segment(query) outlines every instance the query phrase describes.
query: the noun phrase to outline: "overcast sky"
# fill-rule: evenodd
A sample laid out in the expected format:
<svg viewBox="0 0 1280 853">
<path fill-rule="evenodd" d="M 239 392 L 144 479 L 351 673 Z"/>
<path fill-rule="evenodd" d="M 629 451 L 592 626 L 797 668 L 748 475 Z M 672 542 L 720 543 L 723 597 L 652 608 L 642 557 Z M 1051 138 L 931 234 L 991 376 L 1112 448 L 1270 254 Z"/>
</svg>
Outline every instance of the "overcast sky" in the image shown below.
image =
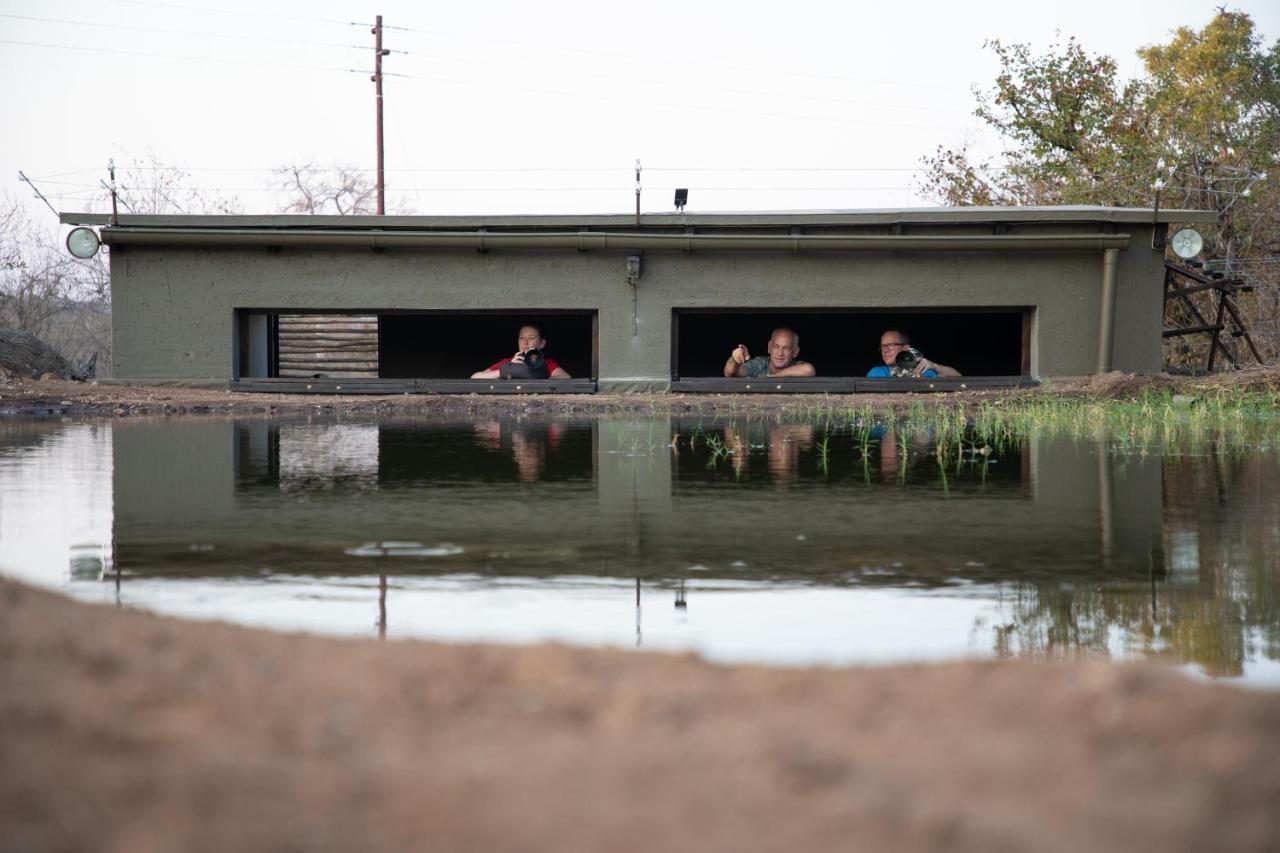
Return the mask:
<svg viewBox="0 0 1280 853">
<path fill-rule="evenodd" d="M 1215 12 L 1212 2 L 1081 0 L 1068 4 L 915 2 L 646 2 L 349 3 L 218 0 L 166 3 L 131 0 L 0 0 L 0 117 L 0 187 L 12 196 L 31 196 L 16 174 L 24 170 L 61 210 L 85 210 L 110 157 L 120 164 L 153 155 L 190 173 L 192 183 L 236 196 L 245 212 L 274 212 L 281 199 L 267 188 L 273 168 L 304 161 L 375 166 L 371 21 L 382 13 L 389 56 L 384 61 L 388 202 L 409 213 L 624 213 L 634 209 L 634 160 L 642 160 L 645 211 L 670 211 L 673 187 L 690 188 L 689 211 L 896 207 L 926 204 L 915 182 L 921 158 L 940 145 L 996 150 L 993 138 L 973 116 L 972 85 L 989 86 L 997 66 L 983 40 L 1026 41 L 1043 51 L 1059 33 L 1116 58 L 1125 77 L 1138 74 L 1137 47 L 1164 41 L 1179 24 L 1201 28 Z M 1280 35 L 1280 2 L 1258 0 L 1230 7 L 1248 12 L 1269 41 Z"/>
</svg>

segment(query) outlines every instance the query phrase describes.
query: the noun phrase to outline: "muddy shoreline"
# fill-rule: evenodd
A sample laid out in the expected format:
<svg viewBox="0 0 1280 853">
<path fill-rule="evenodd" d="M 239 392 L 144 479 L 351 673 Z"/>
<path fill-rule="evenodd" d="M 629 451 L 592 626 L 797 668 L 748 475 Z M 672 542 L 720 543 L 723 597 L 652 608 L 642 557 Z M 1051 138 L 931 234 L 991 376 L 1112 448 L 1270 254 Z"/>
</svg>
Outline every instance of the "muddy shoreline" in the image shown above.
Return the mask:
<svg viewBox="0 0 1280 853">
<path fill-rule="evenodd" d="M 124 385 L 10 378 L 0 382 L 0 418 L 115 417 L 171 415 L 291 416 L 305 414 L 345 414 L 366 416 L 502 414 L 719 413 L 775 413 L 791 407 L 823 403 L 828 405 L 902 409 L 918 403 L 929 405 L 1049 396 L 1070 398 L 1125 399 L 1147 390 L 1169 389 L 1175 393 L 1205 393 L 1235 389 L 1280 389 L 1280 369 L 1274 366 L 1203 377 L 1145 376 L 1117 373 L 1051 381 L 1041 388 L 997 391 L 968 391 L 936 394 L 776 395 L 718 395 L 672 394 L 624 395 L 344 395 L 298 395 L 231 392 L 223 389 L 166 385 Z"/>
<path fill-rule="evenodd" d="M 86 605 L 6 580 L 0 585 L 0 849 L 45 851 L 280 850 L 779 850 L 1269 850 L 1280 841 L 1280 696 L 1197 682 L 1156 665 L 1026 662 L 822 669 L 713 666 L 689 656 L 545 646 L 511 647 L 325 638 L 163 618 L 103 605 Z"/>
</svg>

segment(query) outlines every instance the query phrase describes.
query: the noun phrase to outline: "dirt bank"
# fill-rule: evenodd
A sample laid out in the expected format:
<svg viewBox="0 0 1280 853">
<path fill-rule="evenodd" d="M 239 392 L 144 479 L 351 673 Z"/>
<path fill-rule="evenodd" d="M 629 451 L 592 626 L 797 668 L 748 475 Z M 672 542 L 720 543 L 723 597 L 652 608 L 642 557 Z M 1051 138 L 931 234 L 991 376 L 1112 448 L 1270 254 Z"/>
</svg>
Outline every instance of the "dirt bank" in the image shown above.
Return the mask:
<svg viewBox="0 0 1280 853">
<path fill-rule="evenodd" d="M 1192 682 L 1175 672 L 1140 666 L 1017 663 L 823 670 L 712 666 L 689 657 L 548 647 L 515 648 L 331 639 L 191 623 L 74 602 L 0 580 L 0 850 L 202 851 L 253 850 L 670 850 L 1273 850 L 1280 841 L 1280 696 Z"/>
<path fill-rule="evenodd" d="M 443 395 L 344 396 L 233 393 L 226 390 L 175 386 L 135 386 L 8 378 L 0 381 L 0 417 L 56 417 L 203 414 L 241 415 L 354 414 L 372 415 L 540 413 L 561 414 L 582 413 L 724 411 L 740 412 L 775 411 L 799 403 L 829 402 L 841 406 L 905 407 L 917 402 L 932 403 L 1043 395 L 1123 399 L 1153 388 L 1185 393 L 1232 388 L 1280 388 L 1279 367 L 1254 369 L 1203 377 L 1145 376 L 1115 372 L 1088 377 L 1053 380 L 1041 388 L 1013 391 L 970 391 L 937 394 L 779 395 L 525 395 L 521 396 Z"/>
</svg>

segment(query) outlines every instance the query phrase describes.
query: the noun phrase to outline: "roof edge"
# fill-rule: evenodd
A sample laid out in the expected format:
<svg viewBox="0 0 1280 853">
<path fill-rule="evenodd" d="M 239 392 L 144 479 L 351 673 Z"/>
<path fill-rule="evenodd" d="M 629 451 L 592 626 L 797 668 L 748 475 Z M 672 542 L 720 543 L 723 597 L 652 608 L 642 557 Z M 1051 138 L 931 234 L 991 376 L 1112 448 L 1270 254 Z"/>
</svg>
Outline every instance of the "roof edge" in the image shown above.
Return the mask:
<svg viewBox="0 0 1280 853">
<path fill-rule="evenodd" d="M 1215 220 L 1214 211 L 1175 209 L 1119 208 L 1088 206 L 1052 206 L 1044 207 L 976 207 L 806 211 L 779 211 L 704 213 L 645 213 L 640 216 L 639 226 L 764 226 L 1001 223 L 1105 222 L 1118 223 L 1206 223 Z M 573 215 L 413 216 L 343 216 L 280 214 L 258 215 L 145 215 L 127 214 L 116 217 L 116 224 L 135 227 L 232 228 L 385 229 L 423 229 L 442 228 L 465 230 L 489 227 L 636 227 L 635 214 Z M 59 217 L 64 225 L 111 226 L 112 215 L 80 212 L 62 212 Z"/>
</svg>

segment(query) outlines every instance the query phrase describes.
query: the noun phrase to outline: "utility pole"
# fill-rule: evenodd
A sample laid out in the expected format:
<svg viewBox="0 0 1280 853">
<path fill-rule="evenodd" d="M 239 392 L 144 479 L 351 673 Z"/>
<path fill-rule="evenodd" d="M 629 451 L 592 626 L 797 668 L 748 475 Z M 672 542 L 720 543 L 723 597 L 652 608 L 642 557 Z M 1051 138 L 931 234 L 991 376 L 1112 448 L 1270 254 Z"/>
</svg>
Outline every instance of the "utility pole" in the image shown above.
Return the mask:
<svg viewBox="0 0 1280 853">
<path fill-rule="evenodd" d="M 375 25 L 371 32 L 375 35 L 375 72 L 371 79 L 375 83 L 376 111 L 376 173 L 377 215 L 385 215 L 384 151 L 383 136 L 382 57 L 391 52 L 382 48 L 382 15 L 376 15 Z"/>
</svg>

